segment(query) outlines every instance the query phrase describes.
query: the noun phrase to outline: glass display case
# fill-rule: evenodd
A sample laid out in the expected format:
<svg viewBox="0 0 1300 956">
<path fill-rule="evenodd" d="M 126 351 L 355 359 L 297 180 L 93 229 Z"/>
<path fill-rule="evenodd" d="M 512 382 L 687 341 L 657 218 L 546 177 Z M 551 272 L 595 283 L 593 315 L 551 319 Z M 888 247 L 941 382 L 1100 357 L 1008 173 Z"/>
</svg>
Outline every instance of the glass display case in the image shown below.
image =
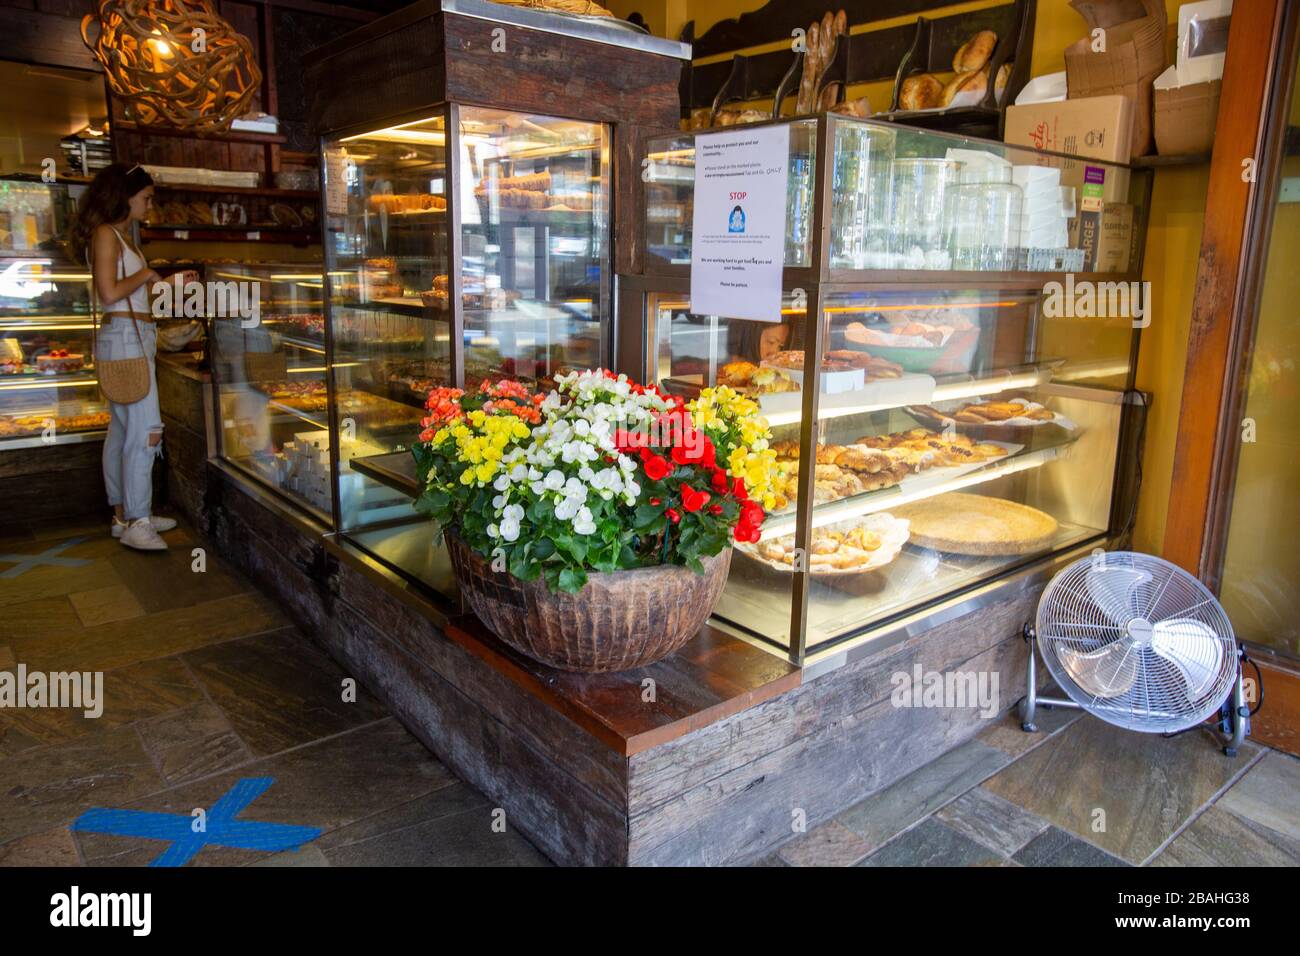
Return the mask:
<svg viewBox="0 0 1300 956">
<path fill-rule="evenodd" d="M 101 401 L 94 372 L 89 272 L 85 265 L 72 262 L 66 256 L 61 242 L 75 205 L 75 193 L 82 187 L 14 179 L 0 180 L 0 449 L 54 444 L 102 438 L 109 421 L 108 409 Z"/>
<path fill-rule="evenodd" d="M 755 545 L 739 544 L 714 621 L 779 649 L 798 662 L 841 650 L 960 594 L 976 591 L 1033 563 L 1105 545 L 1125 531 L 1132 499 L 1125 451 L 1139 413 L 1131 393 L 1138 331 L 1146 323 L 1148 290 L 1140 281 L 1150 171 L 891 125 L 827 115 L 789 121 L 785 261 L 779 321 L 757 322 L 693 312 L 689 298 L 695 137 L 684 132 L 648 142 L 644 273 L 619 276 L 619 338 L 640 346 L 626 370 L 686 398 L 723 384 L 755 398 L 772 428 L 780 493 Z"/>
<path fill-rule="evenodd" d="M 446 589 L 451 574 L 442 551 L 429 548 L 434 529 L 376 469 L 404 453 L 419 433 L 428 391 L 437 386 L 475 387 L 486 379 L 512 378 L 543 389 L 563 370 L 600 366 L 608 353 L 611 305 L 609 131 L 605 124 L 475 107 L 453 107 L 424 119 L 329 139 L 324 147 L 333 198 L 325 221 L 333 386 L 341 441 L 338 450 L 338 526 L 356 542 L 430 584 Z"/>
<path fill-rule="evenodd" d="M 326 522 L 332 511 L 324 307 L 324 274 L 319 265 L 261 263 L 255 264 L 208 264 L 204 270 L 205 281 L 235 283 L 245 301 L 258 303 L 250 316 L 235 311 L 210 318 L 210 359 L 216 395 L 221 457 L 288 496 Z"/>
</svg>

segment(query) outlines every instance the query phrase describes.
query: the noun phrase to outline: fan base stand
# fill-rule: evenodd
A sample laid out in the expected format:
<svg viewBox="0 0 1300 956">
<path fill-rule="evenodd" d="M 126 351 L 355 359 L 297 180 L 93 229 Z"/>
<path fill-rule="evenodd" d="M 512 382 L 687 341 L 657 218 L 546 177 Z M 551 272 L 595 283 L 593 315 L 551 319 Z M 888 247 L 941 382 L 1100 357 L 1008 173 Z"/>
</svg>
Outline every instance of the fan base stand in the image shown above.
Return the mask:
<svg viewBox="0 0 1300 956">
<path fill-rule="evenodd" d="M 1018 703 L 1018 712 L 1023 732 L 1036 733 L 1038 729 L 1034 720 L 1038 707 L 1048 710 L 1058 707 L 1083 711 L 1082 706 L 1072 700 L 1039 696 L 1037 689 L 1035 654 L 1036 636 L 1032 624 L 1026 623 L 1023 629 L 1023 636 L 1028 645 L 1027 664 L 1027 693 Z M 1221 725 L 1222 733 L 1215 733 L 1220 738 L 1223 752 L 1227 757 L 1236 757 L 1240 747 L 1248 733 L 1250 711 L 1246 700 L 1240 659 L 1242 651 L 1238 648 L 1238 664 L 1230 705 L 1223 708 Z"/>
</svg>

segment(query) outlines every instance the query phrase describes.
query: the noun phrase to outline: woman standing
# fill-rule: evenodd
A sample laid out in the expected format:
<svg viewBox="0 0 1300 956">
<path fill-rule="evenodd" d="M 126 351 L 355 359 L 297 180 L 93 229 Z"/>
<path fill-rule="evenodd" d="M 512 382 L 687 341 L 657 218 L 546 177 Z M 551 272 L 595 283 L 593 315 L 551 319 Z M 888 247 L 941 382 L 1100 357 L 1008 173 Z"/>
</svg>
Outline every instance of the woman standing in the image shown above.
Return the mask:
<svg viewBox="0 0 1300 956">
<path fill-rule="evenodd" d="M 132 224 L 145 219 L 154 196 L 153 180 L 142 167 L 115 163 L 99 171 L 80 201 L 77 221 L 71 234 L 75 252 L 82 253 L 92 272 L 93 294 L 99 304 L 100 326 L 95 346 L 95 363 L 144 357 L 148 372 L 148 390 L 144 397 L 127 405 L 109 401 L 111 419 L 103 450 L 103 470 L 109 504 L 115 509 L 110 533 L 128 547 L 152 551 L 165 550 L 168 544 L 158 535 L 177 526 L 173 519 L 152 515 L 152 466 L 161 453 L 162 429 L 154 364 L 157 334 L 148 299 L 149 288 L 160 279 L 128 236 Z"/>
</svg>

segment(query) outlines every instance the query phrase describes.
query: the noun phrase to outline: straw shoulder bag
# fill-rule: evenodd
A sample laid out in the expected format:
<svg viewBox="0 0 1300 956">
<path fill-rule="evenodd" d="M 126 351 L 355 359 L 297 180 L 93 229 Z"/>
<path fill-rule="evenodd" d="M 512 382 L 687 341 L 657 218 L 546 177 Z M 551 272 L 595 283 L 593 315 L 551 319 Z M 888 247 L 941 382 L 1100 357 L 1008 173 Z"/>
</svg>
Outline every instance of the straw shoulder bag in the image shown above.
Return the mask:
<svg viewBox="0 0 1300 956">
<path fill-rule="evenodd" d="M 99 312 L 97 306 L 97 291 L 92 277 L 92 315 L 94 364 L 101 394 L 107 401 L 121 405 L 133 404 L 145 398 L 150 391 L 151 383 L 148 358 L 145 351 L 137 317 L 134 311 L 127 313 L 105 313 L 105 319 L 118 314 L 130 316 L 141 348 L 141 356 L 132 358 L 101 360 L 98 355 Z M 119 261 L 120 271 L 125 272 L 124 258 L 119 248 Z"/>
</svg>

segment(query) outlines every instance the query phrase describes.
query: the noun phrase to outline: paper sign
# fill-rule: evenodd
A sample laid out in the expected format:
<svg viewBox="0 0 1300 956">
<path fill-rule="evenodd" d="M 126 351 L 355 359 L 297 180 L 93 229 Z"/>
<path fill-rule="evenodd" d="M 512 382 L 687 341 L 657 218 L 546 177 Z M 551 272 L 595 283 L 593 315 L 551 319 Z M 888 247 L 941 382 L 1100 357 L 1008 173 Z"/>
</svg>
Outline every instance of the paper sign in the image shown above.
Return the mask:
<svg viewBox="0 0 1300 956">
<path fill-rule="evenodd" d="M 778 125 L 748 130 L 742 129 L 696 136 L 691 285 L 691 308 L 694 313 L 769 322 L 780 322 L 785 238 L 789 125 Z"/>
</svg>

